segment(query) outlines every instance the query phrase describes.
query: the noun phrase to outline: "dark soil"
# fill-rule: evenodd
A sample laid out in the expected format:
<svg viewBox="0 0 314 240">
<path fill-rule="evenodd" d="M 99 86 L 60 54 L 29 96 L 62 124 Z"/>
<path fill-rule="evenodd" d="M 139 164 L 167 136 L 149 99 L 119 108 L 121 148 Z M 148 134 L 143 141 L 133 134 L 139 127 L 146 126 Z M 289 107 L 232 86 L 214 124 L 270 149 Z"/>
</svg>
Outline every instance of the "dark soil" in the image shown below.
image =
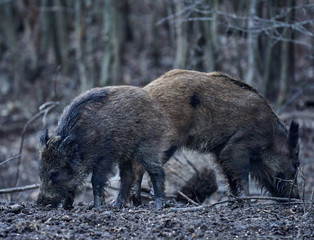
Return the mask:
<svg viewBox="0 0 314 240">
<path fill-rule="evenodd" d="M 169 200 L 163 210 L 157 211 L 152 209 L 152 205 L 148 204 L 140 207 L 132 206 L 118 210 L 110 206 L 104 206 L 102 210 L 90 209 L 89 205 L 82 203 L 75 204 L 73 209 L 69 210 L 59 209 L 40 208 L 32 203 L 22 203 L 16 204 L 4 202 L 0 203 L 0 238 L 9 239 L 314 239 L 314 211 L 309 206 L 297 205 L 288 206 L 273 202 L 247 203 L 239 203 L 202 207 L 192 207 Z"/>
<path fill-rule="evenodd" d="M 109 204 L 98 211 L 89 208 L 92 201 L 92 190 L 84 191 L 77 198 L 72 210 L 41 208 L 35 205 L 38 193 L 38 189 L 17 193 L 0 195 L 0 239 L 314 239 L 314 205 L 293 204 L 289 206 L 282 203 L 267 201 L 236 203 L 219 204 L 214 206 L 195 207 L 170 200 L 166 204 L 163 210 L 157 211 L 152 208 L 152 204 L 148 204 L 138 207 L 130 206 L 119 210 L 114 208 Z M 290 118 L 296 119 L 301 125 L 300 158 L 302 171 L 298 180 L 300 189 L 307 202 L 313 200 L 314 178 L 314 123 L 313 118 L 307 119 L 301 119 L 305 114 L 301 111 L 295 111 L 285 117 L 290 121 Z M 38 140 L 39 130 L 28 132 L 25 141 L 19 175 L 19 186 L 38 183 Z M 14 132 L 15 126 L 8 132 L 0 132 L 0 163 L 17 154 L 20 145 L 20 127 Z M 13 187 L 17 170 L 17 158 L 5 164 L 0 166 L 0 189 Z M 217 202 L 222 198 L 211 197 L 207 203 Z M 307 111 L 309 116 L 313 116 L 313 108 Z M 226 189 L 225 184 L 218 184 Z M 5 130 L 8 125 L 3 125 Z"/>
</svg>

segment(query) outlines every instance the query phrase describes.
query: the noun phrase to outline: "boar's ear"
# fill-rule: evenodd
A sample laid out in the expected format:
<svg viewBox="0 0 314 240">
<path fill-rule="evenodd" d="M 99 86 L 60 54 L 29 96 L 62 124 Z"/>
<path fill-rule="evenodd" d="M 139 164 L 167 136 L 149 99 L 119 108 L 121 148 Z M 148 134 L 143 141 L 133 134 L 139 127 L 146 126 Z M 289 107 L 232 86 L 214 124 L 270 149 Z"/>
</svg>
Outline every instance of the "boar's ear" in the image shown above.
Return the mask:
<svg viewBox="0 0 314 240">
<path fill-rule="evenodd" d="M 68 152 L 72 152 L 77 150 L 76 137 L 74 135 L 70 135 L 66 137 L 61 143 L 59 147 L 60 150 L 65 153 Z"/>
<path fill-rule="evenodd" d="M 40 138 L 40 142 L 42 148 L 48 141 L 49 139 L 48 133 L 48 129 L 45 129 L 44 132 L 41 133 Z"/>
<path fill-rule="evenodd" d="M 74 170 L 80 165 L 79 162 L 78 157 L 79 155 L 77 141 L 75 135 L 69 135 L 62 141 L 59 147 L 61 151 L 62 151 L 64 155 L 68 155 L 71 157 L 67 160 L 67 164 Z"/>
<path fill-rule="evenodd" d="M 291 150 L 295 150 L 297 149 L 299 134 L 299 126 L 297 122 L 292 121 L 289 129 L 289 134 L 288 139 L 290 152 Z"/>
</svg>

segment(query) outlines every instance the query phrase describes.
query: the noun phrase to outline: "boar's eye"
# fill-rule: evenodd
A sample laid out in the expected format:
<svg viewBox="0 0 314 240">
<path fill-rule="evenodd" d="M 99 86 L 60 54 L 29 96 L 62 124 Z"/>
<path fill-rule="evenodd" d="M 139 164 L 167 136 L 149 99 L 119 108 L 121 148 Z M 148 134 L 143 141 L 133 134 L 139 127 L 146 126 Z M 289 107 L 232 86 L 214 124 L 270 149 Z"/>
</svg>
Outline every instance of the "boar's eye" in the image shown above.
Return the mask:
<svg viewBox="0 0 314 240">
<path fill-rule="evenodd" d="M 295 170 L 296 171 L 299 167 L 300 163 L 299 162 L 295 162 L 294 161 L 293 166 Z"/>
<path fill-rule="evenodd" d="M 50 173 L 49 177 L 52 183 L 56 183 L 59 173 L 59 171 L 54 171 L 50 172 Z"/>
<path fill-rule="evenodd" d="M 295 152 L 295 157 L 298 158 L 299 156 L 299 149 L 296 149 Z"/>
</svg>

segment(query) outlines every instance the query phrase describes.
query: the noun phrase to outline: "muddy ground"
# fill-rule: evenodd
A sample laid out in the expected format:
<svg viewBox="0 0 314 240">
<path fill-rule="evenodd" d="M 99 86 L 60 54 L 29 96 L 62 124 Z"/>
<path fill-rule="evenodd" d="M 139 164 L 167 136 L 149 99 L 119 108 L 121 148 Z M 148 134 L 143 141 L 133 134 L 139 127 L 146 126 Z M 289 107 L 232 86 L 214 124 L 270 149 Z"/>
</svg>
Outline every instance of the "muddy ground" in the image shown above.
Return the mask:
<svg viewBox="0 0 314 240">
<path fill-rule="evenodd" d="M 119 210 L 109 206 L 104 206 L 102 210 L 91 210 L 89 205 L 82 202 L 75 204 L 72 210 L 40 208 L 32 203 L 20 203 L 16 204 L 4 202 L 0 203 L 0 238 L 9 239 L 314 239 L 314 217 L 313 206 L 307 205 L 305 207 L 301 204 L 288 206 L 272 202 L 232 203 L 203 207 L 192 207 L 172 201 L 168 201 L 164 209 L 157 211 L 152 209 L 152 204 L 136 207 L 130 206 Z"/>
<path fill-rule="evenodd" d="M 91 209 L 92 199 L 91 190 L 83 191 L 77 198 L 72 210 L 41 208 L 34 204 L 39 190 L 35 190 L 12 194 L 5 194 L 0 196 L 0 239 L 314 239 L 314 204 L 296 204 L 286 205 L 272 201 L 264 200 L 240 203 L 230 203 L 197 207 L 173 200 L 168 200 L 164 209 L 156 212 L 152 207 L 152 202 L 139 207 L 129 206 L 120 210 L 113 208 L 110 202 L 99 211 Z M 301 160 L 306 181 L 303 190 L 301 181 L 300 188 L 304 193 L 306 201 L 311 202 L 314 183 L 313 137 L 311 133 L 307 138 L 303 138 L 307 144 L 303 144 L 301 155 Z M 30 179 L 31 183 L 38 182 L 37 165 L 36 161 L 23 161 L 21 172 L 21 186 L 28 184 L 24 179 Z M 13 169 L 2 167 L 1 175 L 2 184 L 10 184 L 9 178 L 4 178 L 5 174 L 15 175 Z M 26 150 L 32 152 L 35 157 L 37 148 L 26 147 Z M 213 196 L 205 204 L 211 204 L 218 199 Z M 28 138 L 30 146 L 33 146 L 31 138 Z"/>
<path fill-rule="evenodd" d="M 181 202 L 177 202 L 172 199 L 167 201 L 163 210 L 157 211 L 152 208 L 152 202 L 139 207 L 129 206 L 120 210 L 113 208 L 110 202 L 99 211 L 91 209 L 92 199 L 91 189 L 85 190 L 76 198 L 73 210 L 41 208 L 35 205 L 38 193 L 37 189 L 17 193 L 0 195 L 0 239 L 314 239 L 314 205 L 309 204 L 313 200 L 314 178 L 314 121 L 298 119 L 303 116 L 301 112 L 294 112 L 291 118 L 297 119 L 301 126 L 300 153 L 301 168 L 303 173 L 299 177 L 299 187 L 301 192 L 308 204 L 297 204 L 286 205 L 273 201 L 265 200 L 237 203 L 231 202 L 220 204 L 197 207 Z M 38 175 L 38 137 L 39 131 L 35 129 L 26 136 L 23 151 L 23 156 L 20 167 L 18 186 L 23 186 L 39 182 Z M 0 138 L 0 163 L 15 155 L 20 145 L 20 134 L 1 133 Z M 0 166 L 0 189 L 13 187 L 17 169 L 17 158 Z M 226 185 L 219 182 L 219 189 L 224 186 L 218 195 L 222 193 L 223 197 L 212 196 L 205 204 L 211 204 L 226 199 Z M 312 117 L 312 107 L 309 112 Z"/>
</svg>

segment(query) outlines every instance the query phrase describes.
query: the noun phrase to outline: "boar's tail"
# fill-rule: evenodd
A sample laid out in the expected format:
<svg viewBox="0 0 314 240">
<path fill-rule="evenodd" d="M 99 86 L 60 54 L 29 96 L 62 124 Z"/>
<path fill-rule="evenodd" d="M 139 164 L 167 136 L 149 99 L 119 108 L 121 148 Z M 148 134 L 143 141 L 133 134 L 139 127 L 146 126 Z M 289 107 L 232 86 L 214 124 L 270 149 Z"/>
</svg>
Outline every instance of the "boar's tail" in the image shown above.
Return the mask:
<svg viewBox="0 0 314 240">
<path fill-rule="evenodd" d="M 70 134 L 69 133 L 79 120 L 82 113 L 88 104 L 89 105 L 93 105 L 98 103 L 102 103 L 108 97 L 108 93 L 106 89 L 104 88 L 95 88 L 86 92 L 75 98 L 71 104 L 65 108 L 65 109 L 62 114 L 58 123 L 58 125 L 55 131 L 57 135 L 61 136 L 61 140 L 62 139 Z"/>
</svg>

